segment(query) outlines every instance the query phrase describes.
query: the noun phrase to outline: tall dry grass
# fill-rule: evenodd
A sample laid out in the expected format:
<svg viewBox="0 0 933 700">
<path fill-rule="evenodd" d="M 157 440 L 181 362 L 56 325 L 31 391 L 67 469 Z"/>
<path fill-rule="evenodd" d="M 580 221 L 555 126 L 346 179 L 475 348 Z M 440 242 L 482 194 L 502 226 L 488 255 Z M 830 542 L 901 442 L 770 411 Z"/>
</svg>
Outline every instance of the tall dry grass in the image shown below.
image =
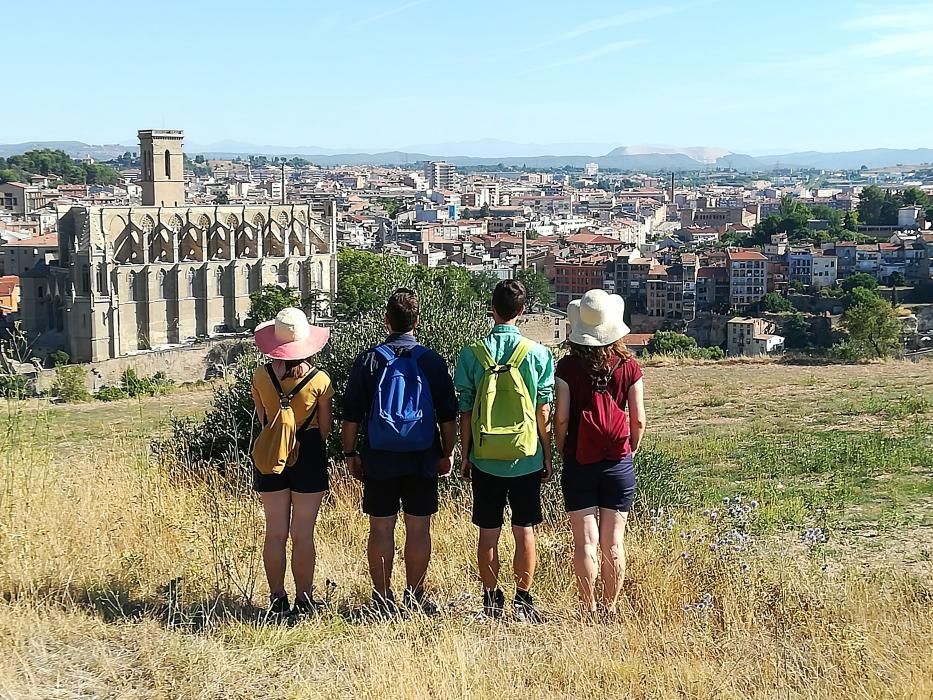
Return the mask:
<svg viewBox="0 0 933 700">
<path fill-rule="evenodd" d="M 250 602 L 261 605 L 266 592 L 259 565 L 261 513 L 244 483 L 183 482 L 154 466 L 142 446 L 129 440 L 101 441 L 68 458 L 12 425 L 3 444 L 0 502 L 0 698 L 278 698 L 393 697 L 876 698 L 933 697 L 930 644 L 933 634 L 930 590 L 892 571 L 867 574 L 824 568 L 797 545 L 722 558 L 708 549 L 717 527 L 700 513 L 678 512 L 669 532 L 665 515 L 655 533 L 649 520 L 635 521 L 629 540 L 630 564 L 622 616 L 612 624 L 591 624 L 575 618 L 568 529 L 559 519 L 541 529 L 537 593 L 552 621 L 541 628 L 479 620 L 474 560 L 475 533 L 467 518 L 465 496 L 450 495 L 436 520 L 431 586 L 448 608 L 441 618 L 373 624 L 356 615 L 368 592 L 364 560 L 365 529 L 356 486 L 341 481 L 324 505 L 318 532 L 318 584 L 335 581 L 327 614 L 294 627 L 263 626 Z M 688 541 L 679 533 L 696 530 Z"/>
</svg>

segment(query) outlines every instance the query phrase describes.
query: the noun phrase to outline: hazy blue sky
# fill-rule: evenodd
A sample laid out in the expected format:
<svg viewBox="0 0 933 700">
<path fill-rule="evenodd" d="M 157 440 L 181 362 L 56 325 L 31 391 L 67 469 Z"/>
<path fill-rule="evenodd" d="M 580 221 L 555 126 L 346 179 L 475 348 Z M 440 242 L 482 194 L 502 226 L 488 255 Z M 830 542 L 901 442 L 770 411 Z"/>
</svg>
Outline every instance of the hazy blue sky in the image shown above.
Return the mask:
<svg viewBox="0 0 933 700">
<path fill-rule="evenodd" d="M 0 143 L 70 138 L 95 143 L 131 140 L 138 128 L 184 128 L 190 143 L 205 144 L 226 139 L 262 144 L 368 148 L 492 138 L 535 143 L 577 142 L 719 146 L 749 153 L 780 149 L 838 149 L 933 146 L 933 2 L 861 3 L 844 0 L 654 0 L 342 0 L 324 3 L 317 0 L 161 0 L 157 2 L 48 0 L 42 3 L 6 2 L 2 10 L 4 55 L 0 93 Z"/>
</svg>

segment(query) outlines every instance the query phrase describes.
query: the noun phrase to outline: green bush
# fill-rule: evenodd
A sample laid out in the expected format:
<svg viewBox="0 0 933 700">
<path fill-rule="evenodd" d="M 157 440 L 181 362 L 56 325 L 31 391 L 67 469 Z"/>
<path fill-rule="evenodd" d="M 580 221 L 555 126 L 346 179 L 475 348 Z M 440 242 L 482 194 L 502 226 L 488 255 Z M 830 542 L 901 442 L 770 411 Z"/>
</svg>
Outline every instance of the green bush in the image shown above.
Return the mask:
<svg viewBox="0 0 933 700">
<path fill-rule="evenodd" d="M 17 374 L 5 374 L 0 376 L 0 394 L 3 398 L 20 400 L 25 398 L 32 393 L 32 388 L 28 377 Z"/>
<path fill-rule="evenodd" d="M 62 350 L 57 350 L 49 354 L 48 358 L 48 362 L 51 367 L 56 367 L 69 364 L 71 360 L 70 355 L 66 352 Z"/>
<path fill-rule="evenodd" d="M 107 402 L 120 400 L 128 398 L 128 395 L 125 390 L 119 387 L 109 386 L 102 386 L 94 396 L 96 400 Z"/>
<path fill-rule="evenodd" d="M 86 386 L 87 382 L 87 371 L 82 365 L 63 365 L 55 368 L 55 377 L 51 389 L 51 395 L 67 403 L 89 401 L 92 397 Z"/>
<path fill-rule="evenodd" d="M 134 369 L 128 367 L 121 377 L 121 390 L 129 397 L 133 398 L 162 395 L 169 393 L 175 386 L 174 380 L 168 379 L 164 372 L 159 372 L 150 377 L 140 377 Z"/>
</svg>

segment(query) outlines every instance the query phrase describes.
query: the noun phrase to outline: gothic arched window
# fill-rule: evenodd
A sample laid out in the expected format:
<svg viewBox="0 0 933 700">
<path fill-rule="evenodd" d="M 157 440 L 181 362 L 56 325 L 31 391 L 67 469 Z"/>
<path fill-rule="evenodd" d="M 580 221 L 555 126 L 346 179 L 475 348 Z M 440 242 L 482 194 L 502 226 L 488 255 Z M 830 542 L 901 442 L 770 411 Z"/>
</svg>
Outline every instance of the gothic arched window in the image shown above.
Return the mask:
<svg viewBox="0 0 933 700">
<path fill-rule="evenodd" d="M 131 270 L 128 274 L 128 292 L 130 301 L 137 301 L 137 273 Z"/>
<path fill-rule="evenodd" d="M 164 154 L 165 168 L 165 172 L 167 179 L 171 179 L 171 156 L 170 152 L 167 148 Z"/>
<path fill-rule="evenodd" d="M 223 268 L 217 268 L 215 275 L 215 290 L 217 296 L 223 296 L 224 292 L 223 283 Z"/>
<path fill-rule="evenodd" d="M 192 297 L 196 296 L 196 274 L 193 269 L 189 269 L 186 276 L 187 280 L 187 285 L 188 297 Z"/>
<path fill-rule="evenodd" d="M 167 279 L 167 275 L 165 270 L 160 270 L 157 277 L 159 289 L 160 299 L 168 299 Z"/>
</svg>

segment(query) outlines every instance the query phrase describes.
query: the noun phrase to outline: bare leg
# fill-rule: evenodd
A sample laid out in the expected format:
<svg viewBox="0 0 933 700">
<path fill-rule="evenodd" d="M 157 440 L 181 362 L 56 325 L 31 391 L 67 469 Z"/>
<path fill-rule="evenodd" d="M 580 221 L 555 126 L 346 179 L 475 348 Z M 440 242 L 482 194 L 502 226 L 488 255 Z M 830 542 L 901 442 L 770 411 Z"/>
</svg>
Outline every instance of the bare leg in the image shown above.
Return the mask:
<svg viewBox="0 0 933 700">
<path fill-rule="evenodd" d="M 280 597 L 286 593 L 284 582 L 286 567 L 286 547 L 289 531 L 289 524 L 291 512 L 291 490 L 286 490 L 260 493 L 265 516 L 265 533 L 263 551 L 263 561 L 270 592 L 275 597 Z"/>
<path fill-rule="evenodd" d="M 614 612 L 625 576 L 626 558 L 624 547 L 624 536 L 628 513 L 609 509 L 599 508 L 599 537 L 602 556 L 601 574 L 603 583 L 602 599 L 607 611 Z"/>
<path fill-rule="evenodd" d="M 517 590 L 529 591 L 532 585 L 536 564 L 536 548 L 534 528 L 513 526 L 512 530 L 515 541 L 515 551 L 513 563 L 514 576 Z"/>
<path fill-rule="evenodd" d="M 487 529 L 480 527 L 478 547 L 478 563 L 480 575 L 484 589 L 488 591 L 495 590 L 498 586 L 500 563 L 498 551 L 498 542 L 502 528 Z"/>
<path fill-rule="evenodd" d="M 397 519 L 396 515 L 386 517 L 376 517 L 370 516 L 370 528 L 367 552 L 370 574 L 374 591 L 385 599 L 391 587 L 391 581 L 395 552 L 394 532 Z"/>
<path fill-rule="evenodd" d="M 600 534 L 597 516 L 598 509 L 596 507 L 570 512 L 569 514 L 573 535 L 574 546 L 573 561 L 579 596 L 583 609 L 591 612 L 597 610 L 596 597 L 596 586 L 599 564 L 599 540 Z"/>
<path fill-rule="evenodd" d="M 405 552 L 406 583 L 409 588 L 416 591 L 423 588 L 430 559 L 432 545 L 430 529 L 431 516 L 415 516 L 404 514 L 406 530 Z"/>
<path fill-rule="evenodd" d="M 292 492 L 292 514 L 291 523 L 292 555 L 291 566 L 296 588 L 296 600 L 300 599 L 304 593 L 310 601 L 312 590 L 316 559 L 314 532 L 319 511 L 325 491 L 314 493 L 300 493 Z"/>
</svg>

